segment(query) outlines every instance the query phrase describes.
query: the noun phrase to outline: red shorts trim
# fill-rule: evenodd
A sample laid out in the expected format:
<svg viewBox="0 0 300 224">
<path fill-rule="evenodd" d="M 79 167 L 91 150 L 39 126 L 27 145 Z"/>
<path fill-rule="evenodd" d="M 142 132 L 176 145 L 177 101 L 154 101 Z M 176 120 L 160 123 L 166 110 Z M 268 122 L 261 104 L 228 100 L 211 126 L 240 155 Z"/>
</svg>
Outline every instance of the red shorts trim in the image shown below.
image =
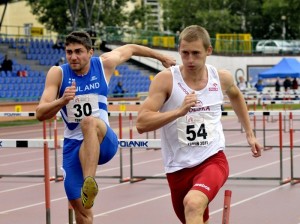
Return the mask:
<svg viewBox="0 0 300 224">
<path fill-rule="evenodd" d="M 177 171 L 173 173 L 168 173 L 167 178 L 170 188 L 173 206 L 176 214 L 183 224 L 185 221 L 183 200 L 187 193 L 191 190 L 198 190 L 204 193 L 208 198 L 210 203 L 214 198 L 222 186 L 223 186 L 227 179 L 229 174 L 229 169 L 228 162 L 225 155 L 223 151 L 219 151 L 219 152 L 207 159 L 202 163 L 196 166 L 191 168 L 187 168 Z M 208 221 L 209 215 L 209 211 L 208 206 L 204 214 L 204 222 Z"/>
</svg>

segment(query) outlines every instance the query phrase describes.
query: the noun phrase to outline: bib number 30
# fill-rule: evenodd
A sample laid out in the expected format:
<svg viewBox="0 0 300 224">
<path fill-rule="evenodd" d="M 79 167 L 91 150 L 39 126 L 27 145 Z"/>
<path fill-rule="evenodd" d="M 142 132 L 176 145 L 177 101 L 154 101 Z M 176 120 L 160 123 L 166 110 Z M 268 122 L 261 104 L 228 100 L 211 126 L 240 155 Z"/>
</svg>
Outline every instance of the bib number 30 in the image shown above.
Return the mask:
<svg viewBox="0 0 300 224">
<path fill-rule="evenodd" d="M 83 103 L 85 104 L 80 105 L 82 104 L 74 104 L 73 108 L 77 110 L 74 112 L 74 116 L 77 118 L 79 118 L 83 116 L 90 116 L 92 113 L 92 108 L 90 104 L 88 103 Z"/>
</svg>

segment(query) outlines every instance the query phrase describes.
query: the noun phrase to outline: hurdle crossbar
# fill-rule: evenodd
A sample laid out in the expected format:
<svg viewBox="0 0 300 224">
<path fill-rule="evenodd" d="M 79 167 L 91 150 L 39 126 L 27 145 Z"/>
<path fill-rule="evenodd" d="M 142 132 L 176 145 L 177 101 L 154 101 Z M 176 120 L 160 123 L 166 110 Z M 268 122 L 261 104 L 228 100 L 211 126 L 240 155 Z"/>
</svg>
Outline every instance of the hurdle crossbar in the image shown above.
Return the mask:
<svg viewBox="0 0 300 224">
<path fill-rule="evenodd" d="M 289 115 L 292 111 L 293 115 L 300 115 L 300 111 L 290 110 L 278 111 L 272 110 L 274 111 L 248 111 L 249 116 L 255 116 L 253 115 L 260 116 L 266 116 L 277 115 L 280 113 L 282 113 L 284 115 Z M 26 117 L 30 116 L 31 117 L 35 117 L 36 113 L 34 112 L 0 112 L 0 117 Z M 111 116 L 119 116 L 119 114 L 122 114 L 122 116 L 128 116 L 132 115 L 133 116 L 137 116 L 138 112 L 136 111 L 111 111 L 113 112 L 108 112 L 108 115 Z M 231 116 L 236 115 L 234 111 L 222 111 L 222 116 Z M 59 112 L 56 116 L 60 117 L 60 113 Z"/>
<path fill-rule="evenodd" d="M 12 147 L 17 148 L 22 147 L 33 148 L 38 147 L 42 148 L 44 143 L 44 142 L 48 142 L 49 148 L 53 148 L 55 144 L 53 139 L 48 139 L 5 139 L 1 140 L 0 138 L 0 149 L 6 147 Z M 119 147 L 123 149 L 124 148 L 130 148 L 128 149 L 137 148 L 158 149 L 161 147 L 159 139 L 119 139 Z M 277 115 L 281 114 L 283 116 L 287 116 L 291 113 L 295 115 L 300 115 L 300 111 L 292 111 L 287 110 L 283 111 L 248 111 L 250 117 L 253 116 L 268 116 Z M 29 116 L 34 117 L 36 113 L 32 112 L 0 112 L 0 116 Z M 231 179 L 241 179 L 262 180 L 260 179 L 267 180 L 278 180 L 283 181 L 281 177 L 237 177 L 228 177 Z M 137 115 L 137 111 L 119 111 L 115 112 L 109 112 L 109 116 L 132 116 Z M 230 116 L 235 115 L 235 111 L 223 111 L 221 116 Z M 154 179 L 163 177 L 158 177 L 148 176 L 147 178 L 152 178 Z M 131 165 L 130 169 L 133 169 L 133 165 Z M 132 175 L 131 178 L 137 177 Z M 229 147 L 235 147 L 233 146 L 226 146 Z M 145 176 L 141 178 L 146 178 Z"/>
<path fill-rule="evenodd" d="M 0 149 L 9 147 L 16 148 L 14 147 L 37 148 L 42 148 L 44 143 L 46 142 L 50 145 L 54 146 L 54 140 L 50 139 L 32 139 L 28 140 L 22 139 L 0 139 Z M 119 148 L 126 149 L 161 149 L 161 139 L 120 139 L 118 142 Z M 130 156 L 130 174 L 131 172 L 130 179 L 132 183 L 132 180 L 147 179 L 163 179 L 167 177 L 163 176 L 137 176 L 133 175 L 133 156 Z M 282 183 L 283 181 L 282 177 L 234 177 L 232 176 L 228 179 L 249 180 L 280 180 Z M 22 175 L 10 175 L 0 174 L 0 177 L 16 176 L 20 177 Z M 107 177 L 105 176 L 97 176 L 103 178 L 120 178 L 120 176 Z M 63 139 L 59 142 L 62 143 Z M 29 175 L 23 175 L 27 177 Z"/>
<path fill-rule="evenodd" d="M 129 148 L 131 153 L 130 160 L 130 182 L 136 182 L 145 179 L 164 179 L 167 177 L 163 176 L 154 176 L 134 175 L 133 172 L 133 162 L 132 149 L 160 149 L 161 147 L 161 140 L 159 139 L 123 139 L 119 140 L 119 147 L 125 148 Z M 285 183 L 285 179 L 284 181 L 281 174 L 282 173 L 281 171 L 279 177 L 250 177 L 252 176 L 247 177 L 229 176 L 229 179 L 236 180 L 279 180 L 281 184 L 282 183 Z M 281 160 L 282 162 L 282 157 Z"/>
</svg>

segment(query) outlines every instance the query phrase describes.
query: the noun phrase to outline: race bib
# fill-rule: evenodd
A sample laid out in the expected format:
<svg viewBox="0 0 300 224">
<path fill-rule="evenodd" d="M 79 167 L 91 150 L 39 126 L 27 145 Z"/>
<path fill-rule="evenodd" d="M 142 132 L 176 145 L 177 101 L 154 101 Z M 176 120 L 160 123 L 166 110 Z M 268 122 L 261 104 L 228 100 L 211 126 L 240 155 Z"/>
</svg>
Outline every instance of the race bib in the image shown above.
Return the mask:
<svg viewBox="0 0 300 224">
<path fill-rule="evenodd" d="M 212 118 L 209 113 L 199 113 L 195 114 L 188 114 L 185 116 L 181 117 L 177 119 L 177 127 L 179 142 L 184 146 L 193 146 L 204 147 L 210 144 L 211 142 L 214 138 L 217 132 L 215 131 L 214 130 L 214 126 L 212 122 Z"/>
<path fill-rule="evenodd" d="M 87 116 L 91 116 L 98 117 L 99 115 L 98 95 L 94 94 L 87 94 L 83 95 L 79 95 L 77 96 L 66 105 L 68 117 L 68 122 L 73 123 L 80 123 L 80 122 L 83 118 Z"/>
</svg>

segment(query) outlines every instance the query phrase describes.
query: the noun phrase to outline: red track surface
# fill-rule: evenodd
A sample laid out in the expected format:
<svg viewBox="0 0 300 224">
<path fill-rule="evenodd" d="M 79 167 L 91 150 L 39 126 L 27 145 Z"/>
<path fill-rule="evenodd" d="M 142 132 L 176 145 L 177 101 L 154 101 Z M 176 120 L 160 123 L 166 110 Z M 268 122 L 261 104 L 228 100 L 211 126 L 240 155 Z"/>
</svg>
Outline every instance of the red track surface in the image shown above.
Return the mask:
<svg viewBox="0 0 300 224">
<path fill-rule="evenodd" d="M 210 224 L 221 224 L 224 199 L 224 190 L 232 190 L 230 214 L 230 224 L 300 224 L 300 184 L 280 184 L 280 180 L 266 180 L 267 178 L 280 178 L 278 121 L 269 121 L 266 125 L 270 130 L 266 132 L 265 145 L 273 145 L 272 149 L 264 151 L 262 157 L 256 159 L 251 156 L 250 149 L 246 145 L 244 133 L 237 131 L 225 131 L 227 145 L 236 145 L 232 147 L 228 147 L 226 151 L 230 165 L 230 177 L 243 177 L 243 180 L 229 179 L 210 206 Z M 134 183 L 125 182 L 120 184 L 120 179 L 108 177 L 115 176 L 120 176 L 120 155 L 118 154 L 111 162 L 98 168 L 97 181 L 100 187 L 100 192 L 93 207 L 94 215 L 94 223 L 109 224 L 180 224 L 172 208 L 168 186 L 165 179 L 148 179 Z M 2 177 L 0 181 L 0 224 L 16 224 L 23 223 L 37 224 L 46 223 L 45 188 L 43 177 Z M 0 148 L 0 174 L 43 175 L 44 171 L 43 149 L 15 148 Z M 153 150 L 133 149 L 133 176 L 151 176 L 164 175 L 160 150 Z M 68 224 L 68 205 L 62 182 L 51 181 L 50 188 L 50 210 L 51 224 Z M 20 139 L 43 138 L 42 124 L 28 126 L 0 128 L 0 141 L 4 139 Z M 282 173 L 284 179 L 291 176 L 289 144 L 290 146 L 289 132 L 283 132 L 283 165 Z M 300 177 L 300 134 L 298 130 L 294 134 L 294 177 Z M 123 177 L 130 177 L 129 149 L 123 149 Z M 241 127 L 235 117 L 225 117 L 223 121 L 224 129 L 237 129 Z M 55 176 L 54 150 L 50 150 L 50 176 Z M 124 121 L 123 128 L 123 138 L 129 138 L 129 122 Z M 117 119 L 111 117 L 111 124 L 119 134 Z M 60 175 L 61 149 L 57 150 L 58 158 L 58 171 Z M 257 136 L 263 144 L 263 131 L 257 131 Z M 257 129 L 261 129 L 262 122 L 259 117 L 256 122 Z M 58 133 L 62 136 L 62 123 L 58 124 Z M 133 138 L 146 138 L 137 134 L 135 129 Z M 299 121 L 294 121 L 294 127 L 300 127 Z M 148 136 L 153 139 L 153 132 Z"/>
</svg>

